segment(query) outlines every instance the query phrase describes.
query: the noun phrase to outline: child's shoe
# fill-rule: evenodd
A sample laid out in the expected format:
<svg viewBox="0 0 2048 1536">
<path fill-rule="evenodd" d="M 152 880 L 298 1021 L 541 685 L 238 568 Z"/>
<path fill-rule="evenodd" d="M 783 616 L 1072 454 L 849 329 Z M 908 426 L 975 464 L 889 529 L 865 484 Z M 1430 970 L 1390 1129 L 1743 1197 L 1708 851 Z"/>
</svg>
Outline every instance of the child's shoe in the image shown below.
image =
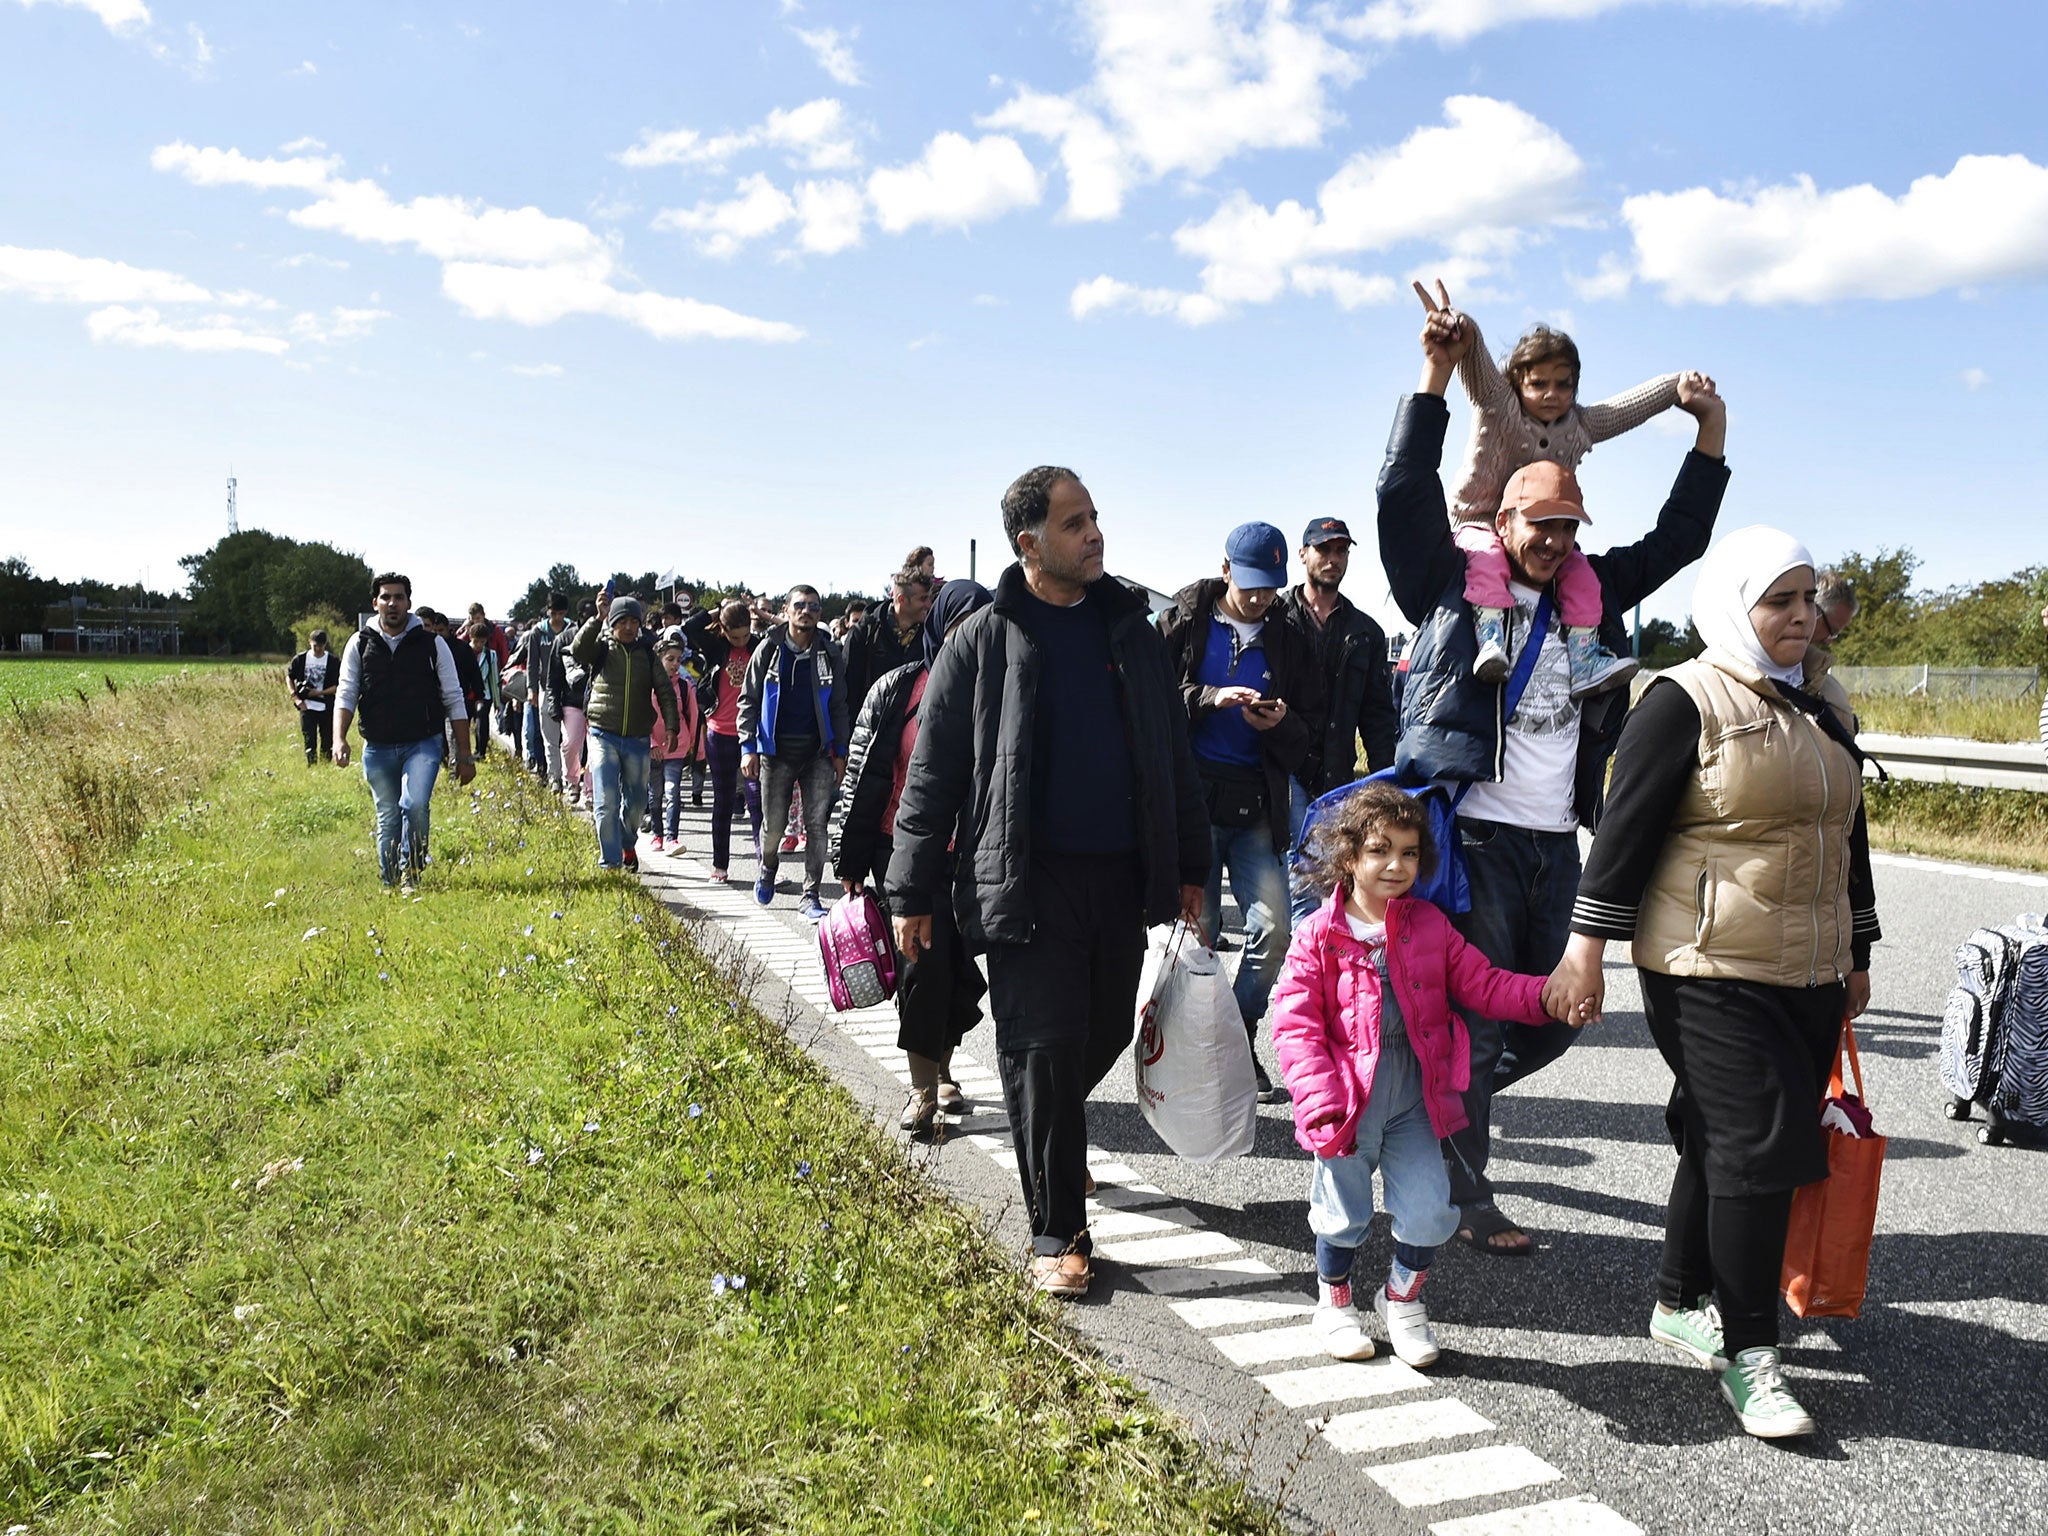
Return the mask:
<svg viewBox="0 0 2048 1536">
<path fill-rule="evenodd" d="M 1769 1347 L 1757 1347 L 1740 1351 L 1729 1366 L 1720 1373 L 1720 1389 L 1746 1432 L 1760 1438 L 1785 1438 L 1813 1434 L 1816 1428 L 1814 1420 L 1789 1392 L 1780 1373 L 1778 1349 Z"/>
<path fill-rule="evenodd" d="M 664 839 L 661 835 L 657 834 L 651 838 L 651 847 L 654 852 L 658 853 L 663 852 L 665 847 Z"/>
<path fill-rule="evenodd" d="M 1338 1360 L 1356 1361 L 1371 1358 L 1375 1351 L 1373 1341 L 1365 1329 L 1362 1315 L 1354 1304 L 1352 1288 L 1348 1281 L 1333 1285 L 1318 1278 L 1318 1302 L 1310 1326 L 1327 1354 Z"/>
<path fill-rule="evenodd" d="M 1571 677 L 1570 697 L 1577 699 L 1599 694 L 1627 684 L 1640 668 L 1635 658 L 1614 656 L 1601 645 L 1596 629 L 1573 626 L 1565 629 Z"/>
<path fill-rule="evenodd" d="M 1418 1299 L 1403 1301 L 1391 1299 L 1383 1285 L 1374 1296 L 1374 1308 L 1387 1328 L 1390 1344 L 1397 1358 L 1409 1366 L 1419 1368 L 1435 1364 L 1440 1353 L 1427 1317 L 1425 1304 Z"/>
<path fill-rule="evenodd" d="M 1474 675 L 1480 682 L 1498 685 L 1506 680 L 1511 669 L 1506 647 L 1506 610 L 1490 608 L 1474 608 L 1475 624 L 1479 648 L 1473 669 Z"/>
</svg>

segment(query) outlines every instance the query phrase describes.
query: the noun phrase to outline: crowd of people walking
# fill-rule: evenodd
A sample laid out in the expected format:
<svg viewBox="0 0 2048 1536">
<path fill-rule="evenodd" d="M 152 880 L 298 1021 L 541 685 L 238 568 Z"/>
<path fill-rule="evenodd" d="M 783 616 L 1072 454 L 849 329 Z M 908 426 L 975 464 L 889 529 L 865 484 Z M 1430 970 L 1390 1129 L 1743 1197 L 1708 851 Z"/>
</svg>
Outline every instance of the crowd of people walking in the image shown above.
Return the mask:
<svg viewBox="0 0 2048 1536">
<path fill-rule="evenodd" d="M 1262 1101 L 1288 1100 L 1311 1167 L 1307 1207 L 1320 1285 L 1313 1327 L 1333 1357 L 1362 1359 L 1376 1348 L 1352 1277 L 1381 1183 L 1394 1249 L 1370 1302 L 1397 1356 L 1420 1367 L 1438 1358 L 1423 1287 L 1443 1244 L 1516 1259 L 1535 1246 L 1488 1179 L 1493 1100 L 1560 1057 L 1602 1010 L 1604 946 L 1630 943 L 1653 1039 L 1674 1074 L 1667 1119 L 1678 1156 L 1649 1336 L 1712 1369 L 1745 1430 L 1774 1438 L 1813 1430 L 1778 1370 L 1777 1284 L 1793 1190 L 1827 1174 L 1818 1107 L 1843 1022 L 1867 1007 L 1875 911 L 1853 721 L 1823 646 L 1855 613 L 1792 533 L 1752 527 L 1712 540 L 1726 484 L 1726 410 L 1710 377 L 1676 372 L 1598 404 L 1579 404 L 1580 356 L 1568 337 L 1539 326 L 1496 364 L 1471 318 L 1417 285 L 1425 309 L 1420 385 L 1399 401 L 1377 488 L 1376 548 L 1396 605 L 1414 629 L 1398 704 L 1385 632 L 1342 592 L 1356 544 L 1345 518 L 1316 517 L 1296 539 L 1263 520 L 1224 530 L 1205 568 L 1155 615 L 1145 589 L 1107 574 L 1105 537 L 1089 488 L 1072 469 L 1041 465 L 1016 478 L 999 502 L 1013 561 L 989 587 L 937 577 L 929 548 L 911 552 L 879 601 L 828 620 L 815 586 L 766 599 L 558 592 L 524 629 L 413 612 L 405 576 L 377 577 L 374 618 L 334 658 L 321 631 L 288 671 L 309 757 L 345 764 L 359 727 L 385 885 L 411 892 L 427 859 L 431 788 L 445 763 L 464 784 L 494 733 L 571 806 L 589 809 L 601 868 L 635 869 L 640 847 L 680 854 L 683 796 L 710 805 L 709 879 L 729 879 L 736 824 L 751 843 L 754 899 L 770 906 L 791 884 L 802 916 L 823 920 L 826 898 L 881 897 L 904 966 L 896 1004 L 912 1079 L 901 1127 L 933 1137 L 966 1105 L 949 1062 L 987 1007 L 1030 1227 L 1033 1282 L 1052 1295 L 1079 1296 L 1092 1280 L 1086 1101 L 1131 1044 L 1148 929 L 1177 921 L 1220 945 L 1225 881 L 1244 922 L 1233 991 Z M 1593 520 L 1575 468 L 1592 446 L 1673 407 L 1694 417 L 1693 442 L 1648 533 L 1597 553 L 1579 547 Z M 1692 606 L 1706 653 L 1639 685 L 1621 616 L 1702 559 Z M 1442 473 L 1452 377 L 1472 396 L 1474 429 L 1449 496 Z M 1414 893 L 1435 865 L 1460 868 L 1470 906 L 1447 913 Z M 1433 826 L 1425 786 L 1454 808 Z"/>
</svg>

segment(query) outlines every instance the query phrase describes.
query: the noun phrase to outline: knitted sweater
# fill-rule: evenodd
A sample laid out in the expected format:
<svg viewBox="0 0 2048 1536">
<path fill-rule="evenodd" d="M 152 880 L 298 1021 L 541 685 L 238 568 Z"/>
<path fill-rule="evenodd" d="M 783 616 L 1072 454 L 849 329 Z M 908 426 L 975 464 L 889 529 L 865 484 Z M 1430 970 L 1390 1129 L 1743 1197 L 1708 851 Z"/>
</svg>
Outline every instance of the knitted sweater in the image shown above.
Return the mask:
<svg viewBox="0 0 2048 1536">
<path fill-rule="evenodd" d="M 1544 425 L 1526 413 L 1516 390 L 1487 351 L 1476 321 L 1462 316 L 1472 341 L 1457 371 L 1474 408 L 1470 438 L 1451 500 L 1454 522 L 1491 521 L 1499 507 L 1505 484 L 1516 471 L 1537 459 L 1549 459 L 1574 470 L 1593 445 L 1629 431 L 1677 403 L 1677 374 L 1662 375 L 1606 400 L 1588 405 L 1574 404 L 1558 422 Z"/>
</svg>

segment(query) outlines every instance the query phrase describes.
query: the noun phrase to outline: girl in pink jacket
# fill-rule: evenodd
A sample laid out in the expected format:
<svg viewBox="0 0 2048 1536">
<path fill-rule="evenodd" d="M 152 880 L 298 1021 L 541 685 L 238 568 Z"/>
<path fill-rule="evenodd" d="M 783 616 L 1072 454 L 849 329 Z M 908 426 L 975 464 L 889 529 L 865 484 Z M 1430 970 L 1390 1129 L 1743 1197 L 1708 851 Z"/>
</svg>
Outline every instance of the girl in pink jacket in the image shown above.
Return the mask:
<svg viewBox="0 0 2048 1536">
<path fill-rule="evenodd" d="M 1439 1354 L 1419 1293 L 1436 1250 L 1459 1226 L 1439 1141 L 1467 1124 L 1460 1096 L 1470 1081 L 1467 1032 L 1452 1003 L 1498 1019 L 1545 1023 L 1545 978 L 1497 970 L 1459 936 L 1441 910 L 1406 893 L 1434 859 L 1426 807 L 1389 783 L 1365 783 L 1317 825 L 1309 846 L 1314 867 L 1332 895 L 1297 931 L 1272 1001 L 1275 1053 L 1292 1100 L 1298 1142 L 1315 1156 L 1308 1211 L 1317 1246 L 1318 1304 L 1311 1322 L 1329 1355 L 1364 1360 L 1375 1352 L 1349 1284 L 1353 1260 L 1374 1212 L 1372 1173 L 1379 1168 L 1395 1241 L 1390 1277 L 1373 1298 L 1396 1355 L 1411 1366 L 1431 1365 Z"/>
</svg>

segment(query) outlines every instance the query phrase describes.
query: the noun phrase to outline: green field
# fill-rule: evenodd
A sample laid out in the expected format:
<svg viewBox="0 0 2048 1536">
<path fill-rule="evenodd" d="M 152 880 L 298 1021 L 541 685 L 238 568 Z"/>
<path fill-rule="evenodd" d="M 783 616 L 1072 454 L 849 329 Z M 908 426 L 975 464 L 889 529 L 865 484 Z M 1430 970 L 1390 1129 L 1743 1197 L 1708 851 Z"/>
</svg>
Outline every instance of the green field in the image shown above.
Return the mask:
<svg viewBox="0 0 2048 1536">
<path fill-rule="evenodd" d="M 73 700 L 81 693 L 89 697 L 108 693 L 110 678 L 115 689 L 143 686 L 193 671 L 255 665 L 247 663 L 221 663 L 202 658 L 170 659 L 65 655 L 36 659 L 0 659 L 0 710 L 12 702 L 27 704 Z"/>
<path fill-rule="evenodd" d="M 219 743 L 211 775 L 119 857 L 73 874 L 47 918 L 0 926 L 0 1500 L 0 1523 L 47 1532 L 832 1532 L 1273 1532 L 1273 1512 L 1205 1459 L 1184 1428 L 1103 1367 L 1050 1304 L 1027 1296 L 1009 1257 L 707 960 L 637 882 L 596 872 L 590 828 L 500 760 L 467 792 L 446 780 L 434 803 L 433 862 L 413 903 L 379 894 L 360 775 L 302 763 L 295 735 L 259 707 L 228 734 L 238 682 L 187 681 L 165 695 Z M 116 702 L 69 712 L 113 730 Z"/>
</svg>

